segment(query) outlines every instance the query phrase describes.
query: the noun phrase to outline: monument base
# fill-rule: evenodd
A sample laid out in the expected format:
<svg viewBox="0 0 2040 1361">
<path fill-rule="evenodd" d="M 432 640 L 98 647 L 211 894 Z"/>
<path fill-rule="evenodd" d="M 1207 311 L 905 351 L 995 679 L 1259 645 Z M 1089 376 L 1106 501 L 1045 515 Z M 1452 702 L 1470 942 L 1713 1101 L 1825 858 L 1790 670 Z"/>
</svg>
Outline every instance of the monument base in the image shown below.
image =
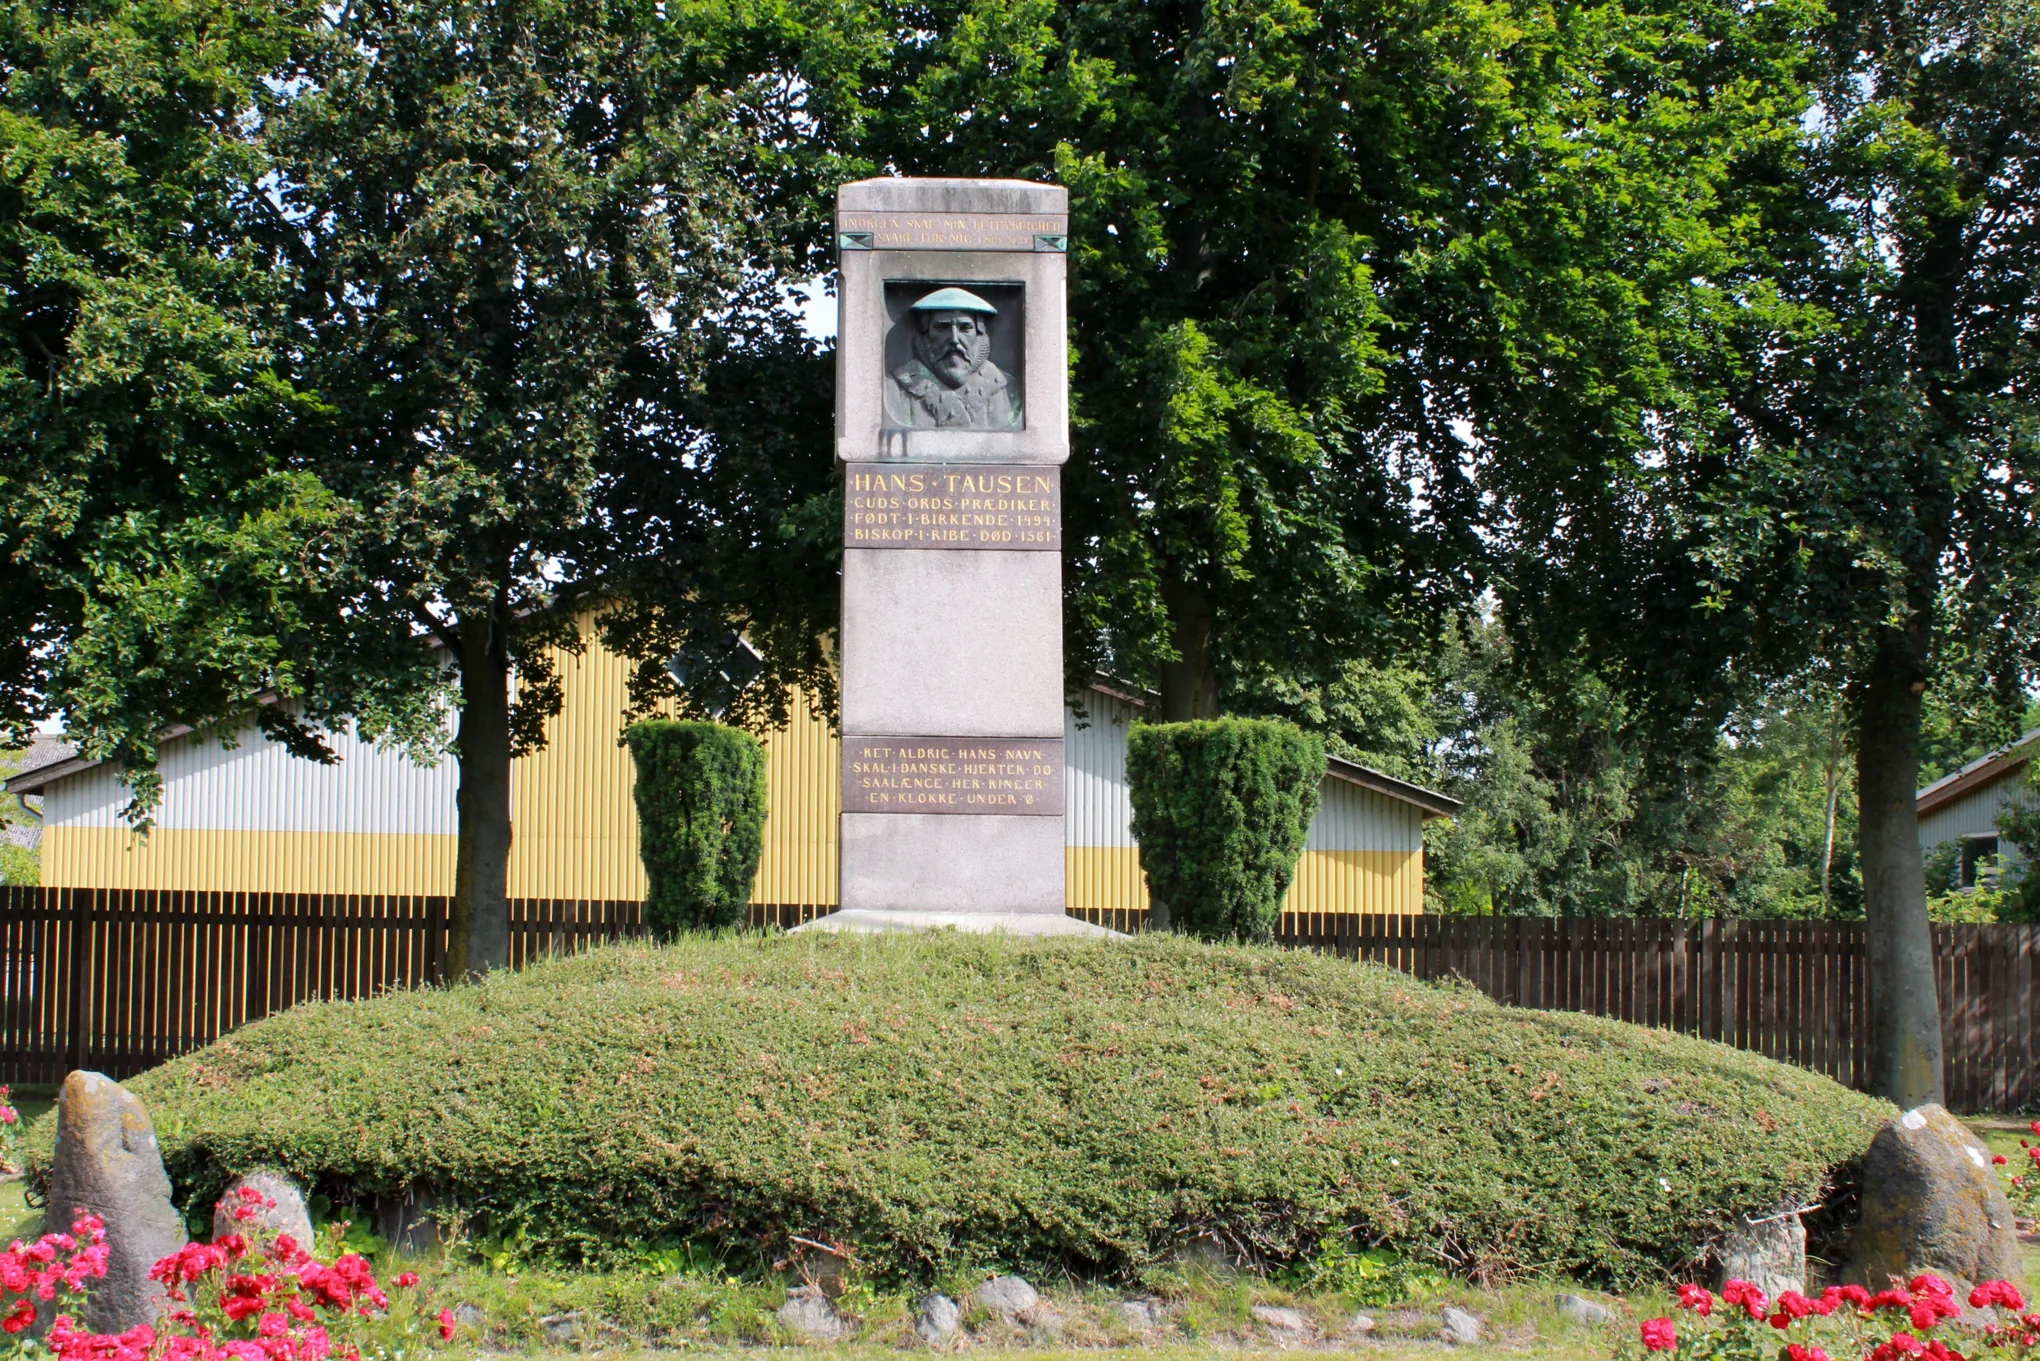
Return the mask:
<svg viewBox="0 0 2040 1361">
<path fill-rule="evenodd" d="M 1122 939 L 1124 934 L 1065 915 L 1033 912 L 953 912 L 846 909 L 810 921 L 790 930 L 789 934 L 811 931 L 877 932 L 950 929 L 973 933 L 1005 932 L 1017 936 L 1073 936 Z"/>
<path fill-rule="evenodd" d="M 844 812 L 840 819 L 840 903 L 845 910 L 928 913 L 1022 913 L 1062 917 L 1066 900 L 1063 820 L 1058 817 Z"/>
</svg>

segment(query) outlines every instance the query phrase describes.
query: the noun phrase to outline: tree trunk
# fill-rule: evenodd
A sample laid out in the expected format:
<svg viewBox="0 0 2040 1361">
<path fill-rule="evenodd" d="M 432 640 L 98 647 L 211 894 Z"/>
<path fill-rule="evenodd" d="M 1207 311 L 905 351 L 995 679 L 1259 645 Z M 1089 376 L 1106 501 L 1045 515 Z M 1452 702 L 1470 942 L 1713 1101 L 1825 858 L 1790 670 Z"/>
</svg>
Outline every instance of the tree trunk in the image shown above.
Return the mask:
<svg viewBox="0 0 2040 1361">
<path fill-rule="evenodd" d="M 1162 595 L 1171 620 L 1173 645 L 1180 660 L 1163 664 L 1160 676 L 1161 716 L 1168 723 L 1217 718 L 1219 713 L 1215 659 L 1213 652 L 1213 621 L 1209 602 L 1201 590 L 1195 586 L 1164 581 Z"/>
<path fill-rule="evenodd" d="M 1826 766 L 1825 831 L 1821 878 L 1821 892 L 1822 914 L 1824 918 L 1832 915 L 1832 871 L 1839 793 L 1839 764 L 1841 757 L 1841 715 L 1831 713 L 1829 719 L 1829 748 Z"/>
<path fill-rule="evenodd" d="M 449 917 L 448 979 L 458 980 L 476 977 L 508 965 L 507 870 L 511 840 L 510 771 L 511 759 L 508 651 L 502 630 L 486 616 L 463 621 L 459 629 L 462 706 L 456 749 L 460 774 L 457 804 L 459 826 L 455 889 Z"/>
<path fill-rule="evenodd" d="M 1924 673 L 1917 649 L 1904 634 L 1887 629 L 1856 688 L 1859 848 L 1865 897 L 1867 966 L 1870 995 L 1870 1090 L 1905 1109 L 1943 1100 L 1942 1046 L 1931 931 L 1927 913 L 1915 807 Z"/>
</svg>

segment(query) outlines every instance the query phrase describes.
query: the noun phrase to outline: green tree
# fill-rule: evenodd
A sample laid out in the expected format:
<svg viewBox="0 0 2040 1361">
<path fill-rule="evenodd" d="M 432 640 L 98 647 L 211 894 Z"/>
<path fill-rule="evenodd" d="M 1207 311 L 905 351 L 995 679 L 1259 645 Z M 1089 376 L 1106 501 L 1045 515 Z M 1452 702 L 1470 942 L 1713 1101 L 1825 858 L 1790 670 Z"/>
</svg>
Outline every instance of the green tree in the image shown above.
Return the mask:
<svg viewBox="0 0 2040 1361">
<path fill-rule="evenodd" d="M 579 650 L 572 612 L 623 562 L 632 518 L 684 515 L 688 501 L 638 504 L 633 467 L 649 432 L 684 443 L 685 415 L 678 408 L 712 326 L 771 310 L 776 298 L 759 282 L 776 249 L 755 188 L 764 80 L 722 88 L 705 61 L 728 29 L 645 0 L 389 0 L 340 8 L 309 53 L 299 91 L 274 117 L 266 144 L 279 167 L 281 211 L 294 223 L 292 319 L 302 340 L 301 373 L 323 404 L 303 435 L 306 460 L 375 532 L 353 545 L 366 588 L 350 602 L 354 612 L 448 663 L 457 678 L 460 837 L 448 967 L 462 975 L 506 962 L 511 758 L 538 745 L 561 696 L 548 649 Z"/>
<path fill-rule="evenodd" d="M 2001 737 L 2022 709 L 2040 621 L 2036 608 L 2034 355 L 2040 242 L 2029 225 L 2040 169 L 2029 142 L 2040 121 L 2040 13 L 2031 2 L 1839 0 L 1811 36 L 1808 69 L 1775 89 L 1781 108 L 1806 110 L 1793 139 L 1744 190 L 1743 250 L 1693 269 L 1700 319 L 1658 394 L 1629 421 L 1631 447 L 1582 478 L 1581 468 L 1517 470 L 1497 455 L 1486 477 L 1499 495 L 1553 508 L 1517 535 L 1514 608 L 1528 637 L 1588 639 L 1600 663 L 1677 726 L 1747 703 L 1751 686 L 1829 677 L 1844 689 L 1859 802 L 1857 837 L 1876 1009 L 1871 1087 L 1904 1106 L 1940 1098 L 1940 1033 L 1914 807 L 1927 696 L 1939 686 L 1972 731 L 1980 696 L 1994 697 Z"/>
<path fill-rule="evenodd" d="M 1290 724 L 1260 718 L 1134 725 L 1127 736 L 1127 776 L 1134 834 L 1151 897 L 1153 924 L 1216 940 L 1266 941 L 1273 931 L 1318 805 L 1326 764 L 1323 742 Z"/>
<path fill-rule="evenodd" d="M 142 818 L 155 799 L 154 742 L 165 726 L 255 719 L 299 754 L 329 759 L 320 733 L 339 722 L 431 752 L 447 747 L 441 705 L 457 705 L 461 819 L 451 967 L 472 973 L 504 962 L 510 756 L 539 741 L 559 695 L 547 648 L 577 646 L 572 609 L 634 560 L 698 529 L 696 489 L 644 475 L 647 448 L 678 464 L 697 443 L 698 371 L 780 305 L 768 271 L 782 254 L 761 185 L 802 183 L 793 122 L 807 115 L 771 52 L 800 40 L 784 10 L 670 13 L 656 2 L 391 3 L 321 8 L 125 0 L 88 12 L 25 3 L 6 9 L 0 239 L 1 609 L 7 629 L 0 683 L 9 728 L 61 710 L 87 753 L 121 761 Z"/>
<path fill-rule="evenodd" d="M 767 806 L 766 760 L 763 745 L 749 733 L 719 724 L 647 720 L 632 724 L 625 732 L 635 768 L 634 798 L 639 816 L 641 857 L 650 883 L 645 906 L 647 924 L 658 939 L 671 940 L 682 931 L 742 925 L 762 852 Z"/>
<path fill-rule="evenodd" d="M 280 98 L 270 77 L 291 67 L 311 9 L 211 0 L 190 4 L 137 1 L 87 8 L 15 3 L 0 11 L 0 731 L 22 740 L 37 719 L 61 715 L 84 754 L 118 762 L 134 795 L 129 815 L 145 821 L 157 799 L 156 743 L 163 728 L 247 718 L 300 754 L 330 760 L 319 729 L 354 717 L 378 734 L 430 744 L 436 717 L 420 694 L 431 674 L 339 609 L 347 590 L 334 571 L 362 526 L 353 509 L 291 459 L 287 433 L 312 408 L 283 354 L 286 235 L 263 189 L 272 167 L 256 136 Z"/>
<path fill-rule="evenodd" d="M 839 621 L 842 500 L 833 468 L 833 357 L 827 349 L 798 336 L 741 334 L 725 328 L 709 336 L 699 372 L 675 396 L 676 422 L 632 430 L 627 454 L 608 461 L 618 474 L 607 500 L 638 509 L 609 517 L 613 538 L 598 546 L 600 574 L 613 599 L 600 618 L 606 643 L 636 660 L 630 687 L 634 714 L 650 714 L 669 701 L 692 713 L 759 730 L 786 726 L 797 686 L 819 711 L 833 718 L 837 700 L 832 641 Z M 747 683 L 739 690 L 723 682 L 741 638 L 758 654 L 741 666 Z M 708 663 L 691 686 L 679 685 L 668 663 L 677 656 Z"/>
<path fill-rule="evenodd" d="M 1266 664 L 1322 691 L 1356 658 L 1387 664 L 1434 638 L 1442 616 L 1470 601 L 1484 569 L 1469 429 L 1497 455 L 1554 470 L 1594 464 L 1619 450 L 1641 402 L 1669 383 L 1665 336 L 1691 330 L 1692 278 L 1739 251 L 1739 169 L 1792 144 L 1808 5 L 1666 0 L 1584 7 L 1421 0 L 1256 0 L 1228 6 L 1010 3 L 915 6 L 908 41 L 871 88 L 862 151 L 909 174 L 1020 174 L 1061 180 L 1071 190 L 1075 453 L 1065 481 L 1069 664 L 1158 686 L 1166 718 L 1190 718 L 1240 706 Z"/>
<path fill-rule="evenodd" d="M 1434 663 L 1441 718 L 1435 779 L 1465 802 L 1457 818 L 1428 828 L 1427 890 L 1436 910 L 1474 914 L 1849 917 L 1861 914 L 1852 843 L 1854 801 L 1845 726 L 1833 693 L 1770 692 L 1736 712 L 1709 744 L 1663 747 L 1651 742 L 1652 714 L 1595 674 L 1583 657 L 1560 671 L 1525 665 L 1498 620 L 1474 620 L 1456 633 Z"/>
<path fill-rule="evenodd" d="M 2022 711 L 2040 627 L 2040 529 L 2032 501 L 2040 476 L 2040 436 L 2032 387 L 2040 326 L 2040 240 L 2027 221 L 2040 181 L 2029 139 L 2040 122 L 2040 9 L 2029 3 L 1886 4 L 1849 0 L 1834 5 L 1808 186 L 1819 207 L 1791 284 L 1822 322 L 1804 341 L 1755 374 L 1769 390 L 1747 393 L 1737 410 L 1751 421 L 1711 498 L 1704 559 L 1715 574 L 1718 609 L 1750 638 L 1745 658 L 1783 672 L 1815 657 L 1846 678 L 1854 723 L 1870 977 L 1881 999 L 1872 1034 L 1872 1089 L 1905 1106 L 1941 1098 L 1940 1030 L 1914 805 L 1927 691 L 1992 691 L 2007 734 Z"/>
</svg>

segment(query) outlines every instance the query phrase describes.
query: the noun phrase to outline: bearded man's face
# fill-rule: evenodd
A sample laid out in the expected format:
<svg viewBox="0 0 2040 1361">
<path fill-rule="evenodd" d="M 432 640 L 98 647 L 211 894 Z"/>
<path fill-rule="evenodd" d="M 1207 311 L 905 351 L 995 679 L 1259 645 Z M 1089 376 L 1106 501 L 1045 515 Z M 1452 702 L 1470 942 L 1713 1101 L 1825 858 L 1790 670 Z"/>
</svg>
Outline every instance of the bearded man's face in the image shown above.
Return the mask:
<svg viewBox="0 0 2040 1361">
<path fill-rule="evenodd" d="M 988 357 L 990 341 L 984 319 L 974 312 L 942 310 L 927 313 L 926 330 L 918 331 L 914 339 L 915 356 L 949 387 L 956 388 L 981 366 Z"/>
</svg>

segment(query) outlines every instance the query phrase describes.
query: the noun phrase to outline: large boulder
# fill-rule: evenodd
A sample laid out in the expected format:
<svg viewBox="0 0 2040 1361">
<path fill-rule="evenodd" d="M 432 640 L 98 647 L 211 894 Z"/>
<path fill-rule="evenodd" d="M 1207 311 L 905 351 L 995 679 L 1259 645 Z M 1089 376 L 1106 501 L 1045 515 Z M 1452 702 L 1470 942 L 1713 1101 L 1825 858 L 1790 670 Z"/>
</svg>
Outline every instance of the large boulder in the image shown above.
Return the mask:
<svg viewBox="0 0 2040 1361">
<path fill-rule="evenodd" d="M 1864 1161 L 1860 1220 L 1851 1244 L 1847 1278 L 1875 1289 L 1926 1270 L 1948 1278 L 1960 1297 L 1979 1281 L 2001 1279 L 2024 1285 L 2014 1217 L 1986 1147 L 1942 1106 L 1929 1104 L 1887 1121 L 1875 1136 Z"/>
<path fill-rule="evenodd" d="M 106 1277 L 91 1283 L 82 1322 L 96 1333 L 120 1333 L 139 1324 L 155 1324 L 163 1304 L 162 1287 L 147 1277 L 156 1262 L 180 1249 L 187 1240 L 183 1220 L 171 1200 L 171 1189 L 149 1113 L 141 1101 L 112 1080 L 98 1073 L 73 1071 L 59 1092 L 56 1140 L 50 1169 L 48 1199 L 50 1223 L 67 1228 L 76 1211 L 89 1211 L 104 1220 L 109 1256 Z"/>
</svg>

